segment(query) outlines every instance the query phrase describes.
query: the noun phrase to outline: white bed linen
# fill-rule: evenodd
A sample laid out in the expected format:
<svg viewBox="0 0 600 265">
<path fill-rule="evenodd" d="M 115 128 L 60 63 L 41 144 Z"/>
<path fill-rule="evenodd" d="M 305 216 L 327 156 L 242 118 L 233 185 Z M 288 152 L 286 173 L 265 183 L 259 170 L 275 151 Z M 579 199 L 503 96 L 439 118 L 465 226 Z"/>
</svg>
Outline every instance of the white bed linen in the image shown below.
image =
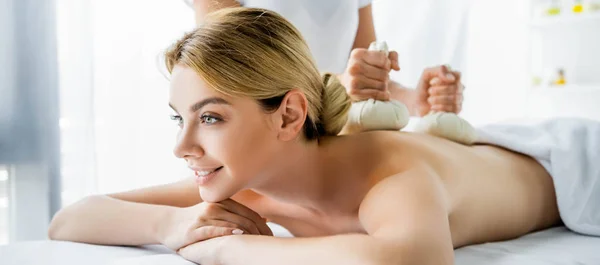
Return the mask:
<svg viewBox="0 0 600 265">
<path fill-rule="evenodd" d="M 515 124 L 511 122 L 492 124 L 478 129 L 478 142 L 495 145 L 530 156 L 538 161 L 549 173 L 552 177 L 555 190 L 558 208 L 562 222 L 571 230 L 580 233 L 600 237 L 600 122 L 586 119 L 568 118 L 558 118 L 524 124 Z"/>
<path fill-rule="evenodd" d="M 572 232 L 563 227 L 559 227 L 528 235 L 514 240 L 470 246 L 456 250 L 455 255 L 456 265 L 478 265 L 482 264 L 491 265 L 568 265 L 572 264 L 583 265 L 600 265 L 600 237 L 583 236 Z M 51 241 L 33 241 L 4 246 L 0 247 L 0 265 L 78 265 L 82 264 L 91 265 L 143 265 L 194 265 L 161 246 L 150 246 L 137 248 L 127 247 L 98 246 L 78 243 Z"/>
</svg>

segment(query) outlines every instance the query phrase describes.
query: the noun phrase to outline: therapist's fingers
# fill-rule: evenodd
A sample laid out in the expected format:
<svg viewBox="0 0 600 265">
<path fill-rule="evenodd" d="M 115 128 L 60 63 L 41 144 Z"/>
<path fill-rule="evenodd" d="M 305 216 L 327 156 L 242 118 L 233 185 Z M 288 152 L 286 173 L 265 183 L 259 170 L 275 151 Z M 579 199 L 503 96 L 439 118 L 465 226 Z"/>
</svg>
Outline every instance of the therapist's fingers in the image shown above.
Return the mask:
<svg viewBox="0 0 600 265">
<path fill-rule="evenodd" d="M 351 81 L 353 89 L 353 90 L 357 90 L 372 89 L 383 91 L 387 91 L 387 85 L 388 83 L 386 79 L 386 81 L 382 81 L 363 77 L 364 78 L 357 78 Z"/>
<path fill-rule="evenodd" d="M 437 96 L 432 96 L 427 99 L 428 103 L 433 106 L 436 105 L 455 105 L 456 103 L 456 97 L 453 95 L 441 95 Z"/>
<path fill-rule="evenodd" d="M 369 99 L 373 99 L 383 101 L 387 101 L 390 99 L 390 95 L 388 92 L 374 89 L 363 89 L 350 96 L 352 99 L 356 101 L 360 101 Z"/>
<path fill-rule="evenodd" d="M 388 57 L 390 59 L 391 63 L 391 67 L 393 70 L 398 71 L 400 70 L 398 54 L 396 51 L 390 51 Z"/>
<path fill-rule="evenodd" d="M 350 89 L 347 88 L 347 92 L 353 101 L 357 101 L 366 100 L 372 98 L 378 100 L 389 100 L 389 93 L 387 90 L 387 83 L 371 79 L 365 78 L 355 78 L 350 81 Z"/>
<path fill-rule="evenodd" d="M 454 104 L 461 104 L 462 106 L 463 99 L 463 95 L 461 94 L 449 94 L 441 93 L 439 94 L 433 95 L 428 98 L 427 97 L 427 101 L 430 105 L 443 104 L 449 105 Z"/>
<path fill-rule="evenodd" d="M 462 93 L 457 95 L 446 95 L 432 96 L 427 99 L 428 104 L 431 106 L 431 110 L 439 112 L 441 111 L 446 112 L 451 112 L 458 113 L 462 110 L 462 106 L 463 98 Z"/>
<path fill-rule="evenodd" d="M 460 89 L 461 85 L 439 85 L 437 86 L 433 86 L 428 89 L 428 92 L 429 96 L 444 95 L 449 95 L 462 94 L 462 90 Z"/>
<path fill-rule="evenodd" d="M 458 81 L 460 81 L 462 77 L 462 73 L 459 71 L 451 71 L 451 73 L 455 76 Z"/>
<path fill-rule="evenodd" d="M 457 81 L 458 80 L 450 68 L 449 65 L 441 65 L 440 67 L 439 65 L 438 77 L 444 82 L 449 83 L 453 83 Z"/>
<path fill-rule="evenodd" d="M 423 72 L 421 77 L 421 81 L 432 86 L 444 84 L 450 84 L 454 83 L 458 81 L 458 79 L 454 72 L 448 70 L 448 67 L 444 65 L 434 67 L 426 68 Z"/>
<path fill-rule="evenodd" d="M 361 62 L 353 61 L 350 66 L 348 70 L 349 73 L 354 76 L 364 76 L 364 77 L 384 82 L 387 82 L 389 78 L 388 72 L 380 68 Z"/>
<path fill-rule="evenodd" d="M 459 114 L 462 109 L 462 107 L 458 105 L 433 105 L 431 108 L 432 111 L 439 112 L 447 112 Z"/>
<path fill-rule="evenodd" d="M 350 58 L 358 61 L 362 61 L 368 64 L 376 67 L 381 68 L 387 72 L 389 72 L 391 68 L 391 60 L 387 57 L 385 53 L 381 51 L 370 51 L 366 49 L 359 48 L 352 50 Z"/>
</svg>

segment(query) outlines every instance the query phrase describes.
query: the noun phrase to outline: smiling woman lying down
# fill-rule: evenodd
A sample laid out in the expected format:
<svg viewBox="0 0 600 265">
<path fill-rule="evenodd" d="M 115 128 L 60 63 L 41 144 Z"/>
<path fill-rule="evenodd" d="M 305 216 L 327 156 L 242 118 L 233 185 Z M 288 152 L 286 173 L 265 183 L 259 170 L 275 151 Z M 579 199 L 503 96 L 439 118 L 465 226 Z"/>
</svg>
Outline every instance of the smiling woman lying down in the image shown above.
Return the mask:
<svg viewBox="0 0 600 265">
<path fill-rule="evenodd" d="M 599 234 L 598 206 L 593 205 L 593 196 L 598 197 L 600 124 L 581 120 L 555 120 L 531 128 L 501 127 L 482 130 L 480 145 L 466 146 L 424 134 L 382 131 L 336 137 L 344 125 L 350 101 L 344 89 L 332 75 L 320 75 L 302 37 L 292 25 L 276 13 L 260 9 L 237 8 L 214 12 L 204 24 L 175 43 L 166 54 L 166 63 L 171 75 L 170 102 L 180 129 L 174 153 L 195 171 L 196 178 L 172 184 L 104 196 L 89 197 L 59 212 L 52 222 L 49 234 L 52 239 L 116 245 L 164 244 L 187 259 L 204 264 L 454 264 L 453 248 L 482 242 L 506 240 L 564 223 L 576 232 Z M 275 238 L 266 225 L 267 220 L 280 224 L 292 232 L 296 238 Z"/>
</svg>

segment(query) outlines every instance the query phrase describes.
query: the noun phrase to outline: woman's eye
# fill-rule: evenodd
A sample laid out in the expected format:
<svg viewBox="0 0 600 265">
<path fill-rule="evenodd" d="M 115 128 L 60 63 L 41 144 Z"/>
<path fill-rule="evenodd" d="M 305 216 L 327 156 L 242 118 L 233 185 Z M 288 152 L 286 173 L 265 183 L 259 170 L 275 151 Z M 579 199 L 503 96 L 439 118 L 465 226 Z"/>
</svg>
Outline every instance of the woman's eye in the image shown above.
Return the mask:
<svg viewBox="0 0 600 265">
<path fill-rule="evenodd" d="M 171 120 L 176 121 L 177 124 L 180 128 L 183 124 L 183 118 L 179 115 L 172 115 L 170 116 Z"/>
<path fill-rule="evenodd" d="M 214 124 L 221 121 L 221 119 L 217 117 L 209 115 L 202 115 L 201 118 L 201 122 L 209 125 Z"/>
</svg>

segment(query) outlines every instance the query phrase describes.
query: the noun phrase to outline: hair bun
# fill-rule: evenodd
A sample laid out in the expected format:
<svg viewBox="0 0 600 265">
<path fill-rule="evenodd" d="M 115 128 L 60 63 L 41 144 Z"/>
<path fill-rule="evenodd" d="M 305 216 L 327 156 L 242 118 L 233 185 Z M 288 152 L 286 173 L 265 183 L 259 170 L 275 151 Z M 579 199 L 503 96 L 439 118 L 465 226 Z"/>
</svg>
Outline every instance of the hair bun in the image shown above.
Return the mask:
<svg viewBox="0 0 600 265">
<path fill-rule="evenodd" d="M 336 75 L 330 73 L 326 73 L 322 75 L 323 81 L 322 105 L 320 117 L 320 122 L 324 130 L 326 135 L 337 135 L 343 128 L 347 122 L 348 112 L 351 106 L 351 100 L 347 93 L 345 88 L 338 79 Z"/>
</svg>

